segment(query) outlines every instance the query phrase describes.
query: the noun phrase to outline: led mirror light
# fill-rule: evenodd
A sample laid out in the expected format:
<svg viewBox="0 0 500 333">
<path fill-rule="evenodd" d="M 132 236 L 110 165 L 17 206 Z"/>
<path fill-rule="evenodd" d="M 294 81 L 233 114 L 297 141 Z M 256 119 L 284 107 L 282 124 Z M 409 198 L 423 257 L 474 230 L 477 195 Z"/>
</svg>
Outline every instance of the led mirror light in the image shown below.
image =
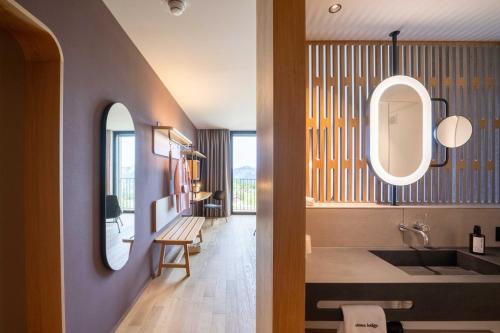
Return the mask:
<svg viewBox="0 0 500 333">
<path fill-rule="evenodd" d="M 370 101 L 370 133 L 369 162 L 376 175 L 382 180 L 390 184 L 400 186 L 412 184 L 420 179 L 427 171 L 431 162 L 432 148 L 432 112 L 431 99 L 425 87 L 418 81 L 411 77 L 397 75 L 383 81 L 375 88 Z"/>
<path fill-rule="evenodd" d="M 465 117 L 461 116 L 450 116 L 441 121 L 438 126 L 435 133 L 436 138 L 438 142 L 446 147 L 451 148 L 456 148 L 461 146 L 465 144 L 470 138 L 472 134 L 472 125 L 470 121 Z"/>
</svg>

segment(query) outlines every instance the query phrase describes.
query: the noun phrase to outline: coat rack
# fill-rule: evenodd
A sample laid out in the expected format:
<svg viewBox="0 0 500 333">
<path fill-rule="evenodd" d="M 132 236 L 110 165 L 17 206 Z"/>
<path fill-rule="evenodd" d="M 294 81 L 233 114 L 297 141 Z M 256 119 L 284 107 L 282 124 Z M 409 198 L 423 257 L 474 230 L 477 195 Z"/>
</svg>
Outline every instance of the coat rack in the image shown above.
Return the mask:
<svg viewBox="0 0 500 333">
<path fill-rule="evenodd" d="M 206 158 L 206 156 L 200 152 L 193 149 L 193 144 L 191 140 L 175 128 L 170 126 L 161 126 L 158 124 L 152 127 L 153 145 L 152 144 L 153 154 L 164 157 L 169 158 L 171 157 L 170 162 L 171 164 L 172 159 L 179 159 L 183 157 L 188 161 L 192 179 L 191 184 L 191 188 L 200 179 L 201 171 L 201 160 Z M 173 182 L 171 181 L 169 185 L 169 193 L 173 193 Z M 169 166 L 170 172 L 173 172 L 172 165 Z"/>
<path fill-rule="evenodd" d="M 153 135 L 153 154 L 169 158 L 171 152 L 172 154 L 172 158 L 179 159 L 181 156 L 181 152 L 187 150 L 192 150 L 192 141 L 179 131 L 173 127 L 169 126 L 161 126 L 157 125 L 152 127 Z"/>
</svg>

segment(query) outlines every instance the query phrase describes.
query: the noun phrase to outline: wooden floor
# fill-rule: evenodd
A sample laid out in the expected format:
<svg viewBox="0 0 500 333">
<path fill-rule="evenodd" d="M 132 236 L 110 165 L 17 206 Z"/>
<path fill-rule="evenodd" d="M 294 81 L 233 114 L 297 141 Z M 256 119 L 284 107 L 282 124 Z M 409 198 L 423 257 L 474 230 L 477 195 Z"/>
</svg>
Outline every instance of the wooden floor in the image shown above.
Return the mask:
<svg viewBox="0 0 500 333">
<path fill-rule="evenodd" d="M 255 271 L 255 238 L 253 234 L 255 229 L 255 216 L 231 216 L 227 224 L 223 219 L 216 220 L 213 227 L 208 219 L 202 229 L 204 240 L 201 253 L 191 256 L 191 277 L 185 278 L 185 269 L 166 269 L 161 276 L 153 280 L 149 285 L 118 328 L 116 332 L 173 332 L 177 333 L 202 332 L 251 333 L 255 332 L 255 286 L 256 282 Z"/>
</svg>

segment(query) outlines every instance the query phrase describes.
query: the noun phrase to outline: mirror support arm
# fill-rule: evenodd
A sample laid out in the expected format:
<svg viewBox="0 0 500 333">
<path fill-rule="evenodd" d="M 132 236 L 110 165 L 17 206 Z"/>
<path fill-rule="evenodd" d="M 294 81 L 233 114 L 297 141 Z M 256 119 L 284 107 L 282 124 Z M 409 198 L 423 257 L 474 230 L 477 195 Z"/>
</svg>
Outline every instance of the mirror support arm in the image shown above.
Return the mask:
<svg viewBox="0 0 500 333">
<path fill-rule="evenodd" d="M 398 68 L 399 62 L 397 44 L 397 40 L 398 36 L 400 33 L 400 31 L 394 31 L 389 34 L 389 35 L 392 39 L 392 75 L 398 75 Z"/>
<path fill-rule="evenodd" d="M 439 163 L 432 163 L 431 162 L 430 167 L 443 167 L 448 163 L 449 159 L 449 149 L 447 146 L 445 149 L 445 159 L 443 162 Z M 443 103 L 445 107 L 445 117 L 448 118 L 449 116 L 449 104 L 447 100 L 443 98 L 431 98 L 432 101 L 437 102 Z"/>
</svg>

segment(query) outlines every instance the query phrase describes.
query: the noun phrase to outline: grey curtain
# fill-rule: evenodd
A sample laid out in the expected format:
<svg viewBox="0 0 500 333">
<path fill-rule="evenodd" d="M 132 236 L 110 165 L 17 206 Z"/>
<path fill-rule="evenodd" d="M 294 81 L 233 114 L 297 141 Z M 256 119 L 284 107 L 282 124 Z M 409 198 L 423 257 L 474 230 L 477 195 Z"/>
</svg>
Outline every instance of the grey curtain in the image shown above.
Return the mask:
<svg viewBox="0 0 500 333">
<path fill-rule="evenodd" d="M 197 131 L 197 149 L 208 157 L 202 161 L 201 171 L 202 187 L 202 191 L 214 192 L 218 190 L 224 191 L 226 195 L 222 210 L 211 210 L 205 209 L 204 216 L 208 216 L 217 217 L 230 215 L 230 206 L 231 190 L 230 183 L 231 179 L 230 164 L 230 131 L 223 129 L 205 129 Z M 215 202 L 210 199 L 209 202 Z"/>
</svg>

